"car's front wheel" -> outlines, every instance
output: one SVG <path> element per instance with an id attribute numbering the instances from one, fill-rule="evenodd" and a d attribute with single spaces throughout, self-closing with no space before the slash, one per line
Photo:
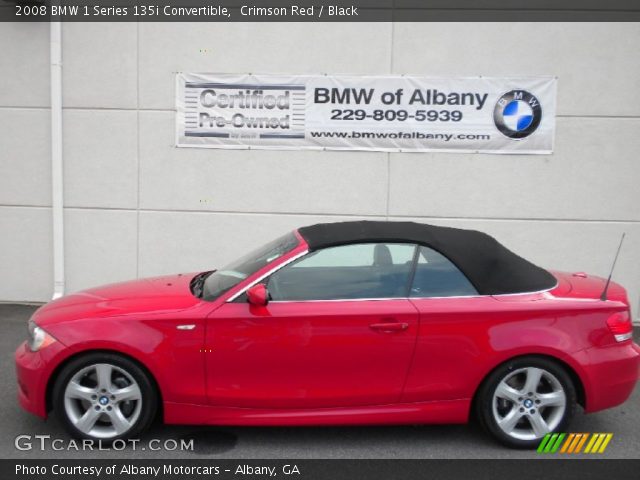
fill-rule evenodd
<path id="1" fill-rule="evenodd" d="M 496 369 L 483 384 L 477 399 L 478 415 L 483 426 L 499 441 L 508 446 L 518 448 L 536 448 L 546 433 L 563 431 L 572 419 L 576 408 L 576 391 L 571 378 L 563 367 L 549 359 L 537 357 L 522 357 L 507 362 Z"/>
<path id="2" fill-rule="evenodd" d="M 62 369 L 55 382 L 53 392 L 53 407 L 57 416 L 73 437 L 109 441 L 117 439 L 135 437 L 149 426 L 154 419 L 157 407 L 157 396 L 149 375 L 137 364 L 128 358 L 116 354 L 104 353 L 92 353 L 74 359 Z"/>

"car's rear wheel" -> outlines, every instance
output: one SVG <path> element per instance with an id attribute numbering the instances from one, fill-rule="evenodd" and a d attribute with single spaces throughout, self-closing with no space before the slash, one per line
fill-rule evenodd
<path id="1" fill-rule="evenodd" d="M 157 396 L 153 385 L 147 373 L 133 361 L 120 355 L 104 353 L 91 353 L 73 360 L 63 368 L 56 380 L 53 391 L 53 406 L 55 413 L 72 436 L 109 442 L 118 439 L 135 437 L 149 426 L 154 419 L 157 407 Z"/>
<path id="2" fill-rule="evenodd" d="M 565 429 L 573 417 L 576 407 L 576 391 L 571 378 L 562 366 L 549 359 L 537 357 L 521 357 L 505 363 L 496 369 L 487 379 L 482 386 L 477 399 L 478 414 L 481 423 L 492 436 L 505 445 L 517 448 L 535 448 L 547 433 L 561 431 Z"/>

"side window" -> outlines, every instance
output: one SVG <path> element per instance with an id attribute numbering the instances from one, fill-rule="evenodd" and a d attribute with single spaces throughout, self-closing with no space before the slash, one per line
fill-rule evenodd
<path id="1" fill-rule="evenodd" d="M 272 300 L 290 300 L 294 301 L 309 300 L 327 300 L 373 298 L 394 298 L 406 296 L 416 246 L 408 244 L 367 243 L 332 247 L 313 252 L 276 272 L 270 277 L 267 284 Z"/>
<path id="2" fill-rule="evenodd" d="M 410 297 L 423 297 L 473 296 L 479 294 L 473 286 L 462 272 L 450 261 L 440 253 L 427 247 L 420 247 L 417 265 L 410 293 Z"/>

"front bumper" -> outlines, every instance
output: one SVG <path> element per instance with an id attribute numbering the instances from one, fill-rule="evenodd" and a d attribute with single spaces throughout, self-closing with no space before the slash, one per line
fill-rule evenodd
<path id="1" fill-rule="evenodd" d="M 15 363 L 18 388 L 18 401 L 22 408 L 31 413 L 43 418 L 47 417 L 46 393 L 48 380 L 53 370 L 53 364 L 52 360 L 64 347 L 60 342 L 56 342 L 37 352 L 32 352 L 28 347 L 25 341 L 18 348 L 15 353 Z"/>

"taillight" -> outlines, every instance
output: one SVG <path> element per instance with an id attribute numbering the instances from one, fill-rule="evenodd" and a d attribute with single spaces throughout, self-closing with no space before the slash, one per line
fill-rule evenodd
<path id="1" fill-rule="evenodd" d="M 617 342 L 623 342 L 632 338 L 633 331 L 629 313 L 627 312 L 622 312 L 611 315 L 606 322 L 609 329 L 614 336 Z"/>

